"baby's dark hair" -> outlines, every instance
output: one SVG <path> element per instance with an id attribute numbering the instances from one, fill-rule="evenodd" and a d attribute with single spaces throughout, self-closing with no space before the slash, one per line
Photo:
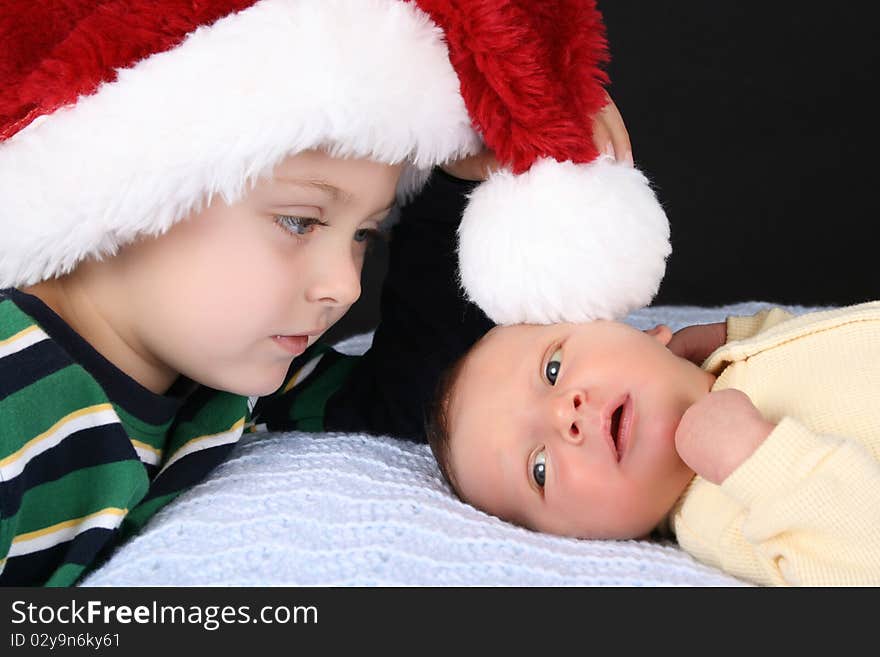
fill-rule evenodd
<path id="1" fill-rule="evenodd" d="M 452 473 L 450 465 L 450 453 L 449 408 L 454 387 L 460 375 L 468 356 L 474 348 L 472 348 L 441 373 L 438 379 L 433 398 L 426 409 L 425 424 L 425 433 L 429 445 L 443 477 L 457 497 L 464 502 L 472 504 L 463 498 L 459 487 Z M 526 529 L 533 529 L 513 519 L 501 519 Z"/>
<path id="2" fill-rule="evenodd" d="M 466 353 L 441 372 L 436 385 L 434 394 L 426 410 L 425 421 L 425 432 L 428 443 L 435 458 L 441 473 L 456 495 L 461 496 L 457 485 L 450 469 L 449 430 L 449 417 L 448 413 L 452 391 L 460 374 L 469 352 Z"/>

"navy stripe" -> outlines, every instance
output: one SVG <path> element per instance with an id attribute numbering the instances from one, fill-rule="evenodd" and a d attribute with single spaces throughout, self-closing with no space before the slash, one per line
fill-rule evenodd
<path id="1" fill-rule="evenodd" d="M 9 518 L 17 513 L 26 490 L 57 479 L 77 470 L 110 463 L 128 460 L 139 460 L 135 451 L 126 433 L 119 424 L 114 424 L 80 430 L 69 436 L 56 446 L 32 459 L 21 474 L 5 482 L 0 482 L 0 518 Z"/>
<path id="2" fill-rule="evenodd" d="M 118 533 L 118 529 L 111 529 L 100 527 L 95 527 L 79 534 L 69 546 L 69 551 L 65 558 L 66 562 L 82 565 L 90 565 L 106 547 L 114 544 L 114 535 Z"/>
<path id="3" fill-rule="evenodd" d="M 320 381 L 324 374 L 338 362 L 342 360 L 361 357 L 343 354 L 322 343 L 316 343 L 309 350 L 294 360 L 285 377 L 285 386 L 289 382 L 299 369 L 303 367 L 309 360 L 323 354 L 315 369 L 284 394 L 277 392 L 270 396 L 260 398 L 253 410 L 252 417 L 258 424 L 266 424 L 269 431 L 290 430 L 293 426 L 290 416 L 293 401 L 305 388 L 313 386 Z"/>
<path id="4" fill-rule="evenodd" d="M 0 359 L 0 401 L 43 378 L 63 369 L 73 363 L 69 355 L 59 348 L 52 341 L 47 339 Z"/>
<path id="5" fill-rule="evenodd" d="M 172 493 L 177 493 L 199 482 L 225 459 L 237 443 L 227 443 L 189 454 L 174 463 L 154 479 L 149 491 L 145 497 L 143 502 Z"/>
<path id="6" fill-rule="evenodd" d="M 6 562 L 4 570 L 0 577 L 0 586 L 36 586 L 43 585 L 55 571 L 66 563 L 85 565 L 91 563 L 113 537 L 117 529 L 93 528 L 80 534 L 72 541 L 65 542 L 40 551 L 10 558 Z"/>
<path id="7" fill-rule="evenodd" d="M 185 403 L 175 416 L 173 425 L 169 431 L 169 436 L 173 434 L 176 427 L 184 423 L 194 420 L 202 411 L 206 405 L 216 399 L 217 395 L 232 395 L 232 393 L 227 393 L 213 389 L 203 385 L 199 385 L 196 389 L 192 391 L 186 399 Z M 246 409 L 246 405 L 243 405 L 243 409 Z"/>
<path id="8" fill-rule="evenodd" d="M 162 425 L 171 420 L 178 411 L 183 400 L 179 398 L 155 394 L 124 373 L 97 351 L 81 336 L 50 308 L 37 297 L 22 292 L 13 288 L 3 291 L 23 312 L 35 319 L 43 329 L 63 350 L 67 352 L 95 378 L 111 400 L 146 423 L 156 425 Z"/>

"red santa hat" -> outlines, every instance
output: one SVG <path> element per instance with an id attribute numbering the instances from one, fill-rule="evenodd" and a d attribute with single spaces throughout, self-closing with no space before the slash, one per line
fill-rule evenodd
<path id="1" fill-rule="evenodd" d="M 286 155 L 321 147 L 336 155 L 407 164 L 398 195 L 406 198 L 423 184 L 433 166 L 490 147 L 504 167 L 471 194 L 459 232 L 460 274 L 465 293 L 497 323 L 574 321 L 618 317 L 651 301 L 659 285 L 670 249 L 668 221 L 644 175 L 599 154 L 593 143 L 591 117 L 605 105 L 603 62 L 607 59 L 604 29 L 593 0 L 179 0 L 8 0 L 0 15 L 0 249 L 0 287 L 28 285 L 69 272 L 84 258 L 106 256 L 141 235 L 158 235 L 217 196 L 234 203 L 258 177 L 268 174 Z"/>

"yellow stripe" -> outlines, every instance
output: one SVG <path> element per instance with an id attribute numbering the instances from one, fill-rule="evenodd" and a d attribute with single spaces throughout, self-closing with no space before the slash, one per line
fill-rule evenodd
<path id="1" fill-rule="evenodd" d="M 282 395 L 285 394 L 294 387 L 297 383 L 301 372 L 303 368 L 300 368 L 291 378 L 288 383 L 284 388 L 281 393 Z"/>
<path id="2" fill-rule="evenodd" d="M 158 457 L 161 457 L 163 451 L 148 444 L 136 439 L 130 438 L 131 443 L 137 448 L 140 448 L 153 453 Z"/>
<path id="3" fill-rule="evenodd" d="M 183 445 L 179 449 L 175 450 L 175 454 L 183 450 L 189 446 L 201 441 L 213 438 L 233 431 L 244 426 L 244 417 L 242 417 L 233 424 L 229 429 L 215 433 L 216 434 L 205 435 L 193 438 L 188 441 Z"/>
<path id="4" fill-rule="evenodd" d="M 209 440 L 227 434 L 231 434 L 237 430 L 241 430 L 244 426 L 245 418 L 243 417 L 238 420 L 227 430 L 218 432 L 214 434 L 200 436 L 189 440 L 179 448 L 173 452 L 165 462 L 159 474 L 161 474 L 174 463 L 194 452 L 187 452 L 188 448 L 196 443 Z"/>
<path id="5" fill-rule="evenodd" d="M 16 536 L 12 542 L 13 544 L 34 539 L 68 528 L 81 524 L 92 518 L 97 516 L 108 515 L 125 516 L 128 510 L 113 507 L 109 507 L 104 509 L 82 517 L 65 521 L 49 527 Z"/>
<path id="6" fill-rule="evenodd" d="M 80 409 L 64 417 L 49 429 L 35 437 L 26 443 L 18 450 L 9 456 L 0 461 L 0 469 L 17 460 L 26 451 L 32 446 L 40 442 L 59 430 L 64 424 L 83 416 L 108 410 L 112 410 L 112 405 L 108 403 L 104 403 Z"/>
<path id="7" fill-rule="evenodd" d="M 31 326 L 22 330 L 16 334 L 4 340 L 0 340 L 0 347 L 8 345 L 22 338 L 28 334 L 36 331 L 41 330 L 39 326 L 35 324 Z"/>

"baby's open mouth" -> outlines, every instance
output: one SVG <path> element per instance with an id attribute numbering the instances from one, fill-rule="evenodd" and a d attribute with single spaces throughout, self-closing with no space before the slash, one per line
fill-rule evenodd
<path id="1" fill-rule="evenodd" d="M 624 408 L 624 404 L 622 402 L 621 405 L 616 408 L 611 417 L 610 429 L 610 433 L 616 449 L 618 461 L 620 460 L 620 452 L 619 437 L 620 423 Z"/>
<path id="2" fill-rule="evenodd" d="M 627 394 L 619 401 L 619 405 L 615 408 L 610 417 L 609 426 L 609 433 L 616 453 L 617 461 L 620 462 L 626 453 L 631 440 L 632 426 L 634 422 L 634 410 L 631 395 Z"/>

